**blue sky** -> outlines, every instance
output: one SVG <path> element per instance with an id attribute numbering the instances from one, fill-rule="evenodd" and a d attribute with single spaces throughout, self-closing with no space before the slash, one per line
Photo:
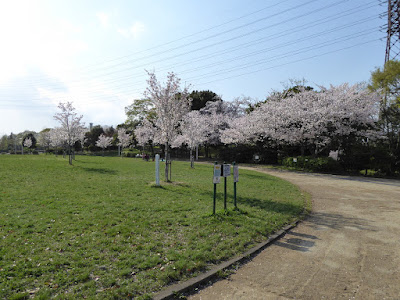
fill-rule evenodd
<path id="1" fill-rule="evenodd" d="M 245 1 L 219 0 L 188 1 L 178 0 L 139 1 L 57 0 L 40 1 L 0 0 L 0 127 L 0 135 L 27 130 L 39 131 L 57 125 L 53 119 L 59 102 L 72 101 L 87 124 L 116 125 L 125 121 L 124 108 L 138 98 L 142 98 L 146 85 L 146 70 L 154 71 L 162 81 L 170 70 L 177 73 L 183 84 L 191 85 L 192 89 L 213 91 L 228 101 L 240 96 L 248 96 L 262 101 L 272 90 L 282 90 L 282 83 L 292 79 L 306 79 L 311 86 L 369 81 L 371 71 L 383 65 L 385 52 L 385 34 L 378 29 L 385 24 L 385 19 L 378 16 L 387 10 L 376 1 L 344 0 L 249 0 Z"/>

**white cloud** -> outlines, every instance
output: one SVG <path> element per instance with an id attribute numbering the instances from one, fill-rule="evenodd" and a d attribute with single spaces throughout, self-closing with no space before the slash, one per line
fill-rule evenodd
<path id="1" fill-rule="evenodd" d="M 128 28 L 118 28 L 117 32 L 126 38 L 130 38 L 131 37 L 135 39 L 139 38 L 142 33 L 145 32 L 145 27 L 144 23 L 140 21 L 136 21 L 133 25 Z"/>
<path id="2" fill-rule="evenodd" d="M 132 103 L 132 94 L 120 93 L 115 91 L 105 83 L 99 80 L 92 80 L 85 82 L 85 86 L 78 84 L 65 83 L 67 87 L 66 91 L 57 92 L 53 90 L 42 88 L 38 89 L 38 92 L 43 103 L 56 106 L 60 102 L 72 101 L 74 106 L 77 110 L 78 114 L 82 114 L 84 116 L 83 120 L 87 125 L 90 123 L 105 125 L 116 125 L 124 122 L 126 118 L 124 107 Z"/>
<path id="3" fill-rule="evenodd" d="M 145 31 L 145 26 L 142 22 L 138 21 L 137 21 L 130 27 L 130 31 L 134 38 L 138 38 L 141 33 Z"/>
<path id="4" fill-rule="evenodd" d="M 100 22 L 103 27 L 108 28 L 110 25 L 110 15 L 104 12 L 98 12 L 96 15 Z"/>
<path id="5" fill-rule="evenodd" d="M 129 31 L 127 29 L 123 29 L 119 28 L 117 31 L 117 32 L 126 38 L 129 38 Z"/>
<path id="6" fill-rule="evenodd" d="M 82 32 L 82 28 L 74 24 L 67 20 L 63 19 L 59 21 L 60 27 L 66 32 L 70 32 L 76 34 L 76 33 L 80 33 Z"/>

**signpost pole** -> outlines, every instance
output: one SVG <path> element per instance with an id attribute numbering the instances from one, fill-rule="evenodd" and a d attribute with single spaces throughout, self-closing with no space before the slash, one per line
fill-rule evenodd
<path id="1" fill-rule="evenodd" d="M 214 180 L 214 190 L 213 205 L 213 215 L 215 215 L 216 211 L 216 198 L 217 182 L 216 184 Z M 217 165 L 217 162 L 214 162 L 214 166 Z"/>
<path id="2" fill-rule="evenodd" d="M 224 179 L 224 209 L 226 212 L 227 208 L 227 179 L 226 175 L 227 177 L 225 163 L 224 161 L 222 168 L 222 171 Z"/>
<path id="3" fill-rule="evenodd" d="M 217 184 L 214 184 L 214 191 L 213 206 L 213 215 L 215 215 L 216 211 L 216 198 Z"/>
<path id="4" fill-rule="evenodd" d="M 237 208 L 237 200 L 236 185 L 237 181 L 236 183 L 235 171 L 237 167 L 236 165 L 235 167 L 235 162 L 233 162 L 232 165 L 233 165 L 234 183 L 234 206 L 236 210 Z"/>
<path id="5" fill-rule="evenodd" d="M 214 189 L 213 206 L 213 215 L 215 215 L 216 211 L 216 197 L 217 185 L 220 181 L 221 171 L 221 167 L 222 166 L 218 165 L 218 162 L 214 162 L 214 168 L 213 179 Z"/>

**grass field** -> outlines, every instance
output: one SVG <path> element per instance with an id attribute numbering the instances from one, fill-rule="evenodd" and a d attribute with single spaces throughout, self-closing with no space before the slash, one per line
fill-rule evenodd
<path id="1" fill-rule="evenodd" d="M 228 212 L 223 211 L 223 184 L 218 185 L 217 214 L 212 217 L 212 166 L 198 164 L 191 170 L 187 162 L 172 162 L 172 183 L 162 183 L 162 188 L 154 187 L 154 163 L 130 158 L 94 157 L 77 156 L 73 166 L 69 166 L 67 160 L 53 155 L 0 155 L 0 298 L 6 299 L 51 298 L 69 299 L 80 298 L 125 298 L 146 299 L 154 292 L 175 281 L 195 276 L 209 267 L 244 251 L 284 225 L 296 219 L 303 210 L 307 199 L 295 186 L 276 178 L 250 171 L 241 170 L 238 186 L 238 211 L 233 210 L 232 197 L 232 178 L 228 180 Z"/>

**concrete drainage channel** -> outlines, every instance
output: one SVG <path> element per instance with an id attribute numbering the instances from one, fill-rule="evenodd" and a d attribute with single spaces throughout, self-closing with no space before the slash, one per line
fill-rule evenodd
<path id="1" fill-rule="evenodd" d="M 258 254 L 259 252 L 263 250 L 271 244 L 276 240 L 282 237 L 290 230 L 297 226 L 300 220 L 292 224 L 285 227 L 281 230 L 274 234 L 269 237 L 267 241 L 260 243 L 239 256 L 216 266 L 207 272 L 184 282 L 178 283 L 170 286 L 160 292 L 153 297 L 154 300 L 174 299 L 187 292 L 192 291 L 197 287 L 201 286 L 214 279 L 218 277 L 219 272 L 229 268 L 238 263 L 242 263 Z"/>

